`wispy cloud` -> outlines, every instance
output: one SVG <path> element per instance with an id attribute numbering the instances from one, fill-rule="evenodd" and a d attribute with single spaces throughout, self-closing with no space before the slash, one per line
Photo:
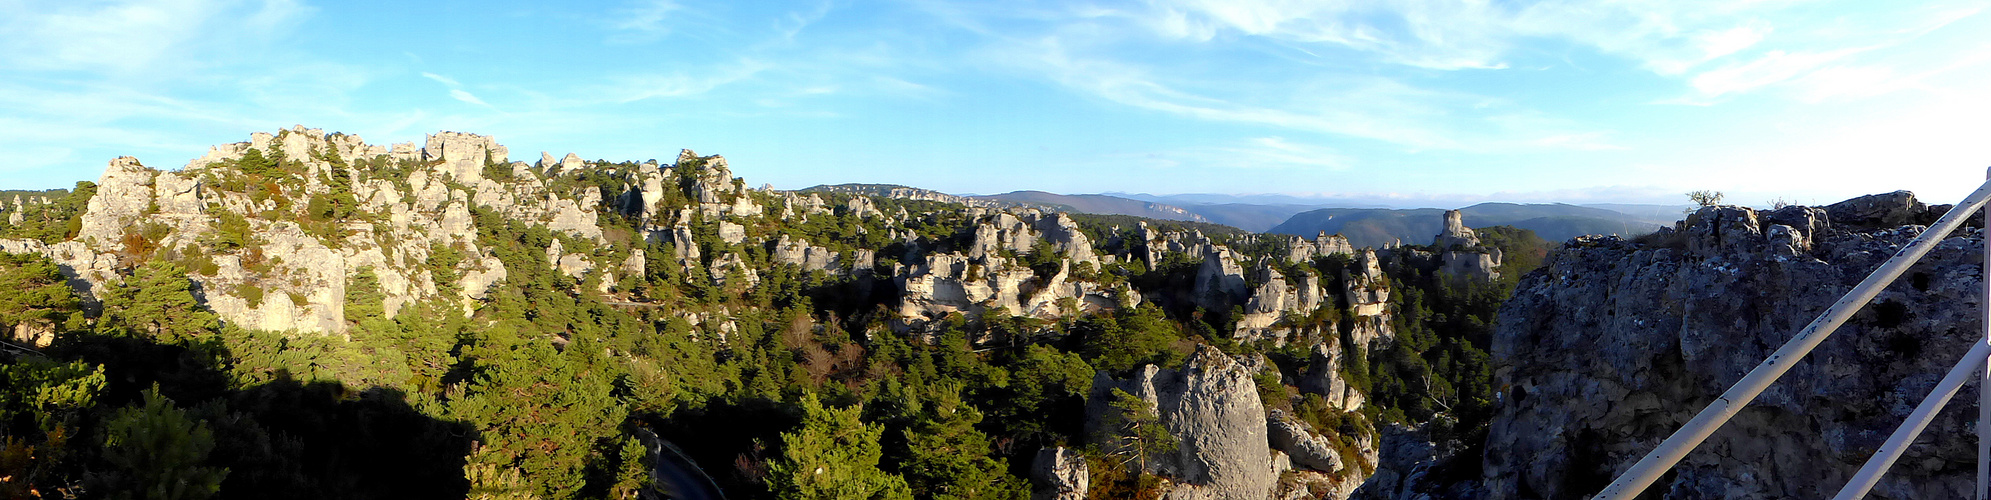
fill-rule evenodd
<path id="1" fill-rule="evenodd" d="M 1274 96 L 1245 96 L 1252 92 L 1233 92 L 1229 95 L 1183 90 L 1184 84 L 1168 83 L 1166 73 L 1136 64 L 1075 54 L 1056 36 L 1030 42 L 1007 44 L 993 50 L 992 57 L 1031 71 L 1040 71 L 1058 83 L 1116 103 L 1209 121 L 1253 124 L 1381 141 L 1415 149 L 1427 149 L 1493 152 L 1521 149 L 1606 149 L 1603 131 L 1583 130 L 1571 122 L 1539 116 L 1502 101 L 1469 94 L 1418 88 L 1386 77 L 1311 78 L 1276 90 Z M 1203 80 L 1204 87 L 1244 86 L 1247 82 L 1232 80 Z M 1199 74 L 1176 78 L 1212 78 Z"/>
<path id="2" fill-rule="evenodd" d="M 448 94 L 454 99 L 463 102 L 483 107 L 495 109 L 494 107 L 468 92 L 458 89 L 451 89 Z"/>
<path id="3" fill-rule="evenodd" d="M 1280 136 L 1252 138 L 1246 146 L 1224 148 L 1240 166 L 1271 167 L 1301 167 L 1324 168 L 1332 170 L 1345 170 L 1355 163 L 1352 159 L 1331 148 L 1319 145 L 1295 143 Z"/>
<path id="4" fill-rule="evenodd" d="M 451 78 L 444 76 L 428 72 L 421 72 L 420 75 L 425 78 L 441 83 L 452 88 L 456 88 L 462 86 L 459 82 Z"/>
<path id="5" fill-rule="evenodd" d="M 612 84 L 598 93 L 614 102 L 625 103 L 657 98 L 678 98 L 702 94 L 722 86 L 748 79 L 771 68 L 771 64 L 752 59 L 741 59 L 728 66 L 695 73 L 681 71 L 668 73 L 629 75 L 616 78 Z"/>
<path id="6" fill-rule="evenodd" d="M 621 43 L 639 43 L 655 41 L 669 35 L 672 31 L 670 24 L 674 13 L 682 11 L 684 7 L 673 0 L 638 0 L 613 11 L 613 17 L 605 23 L 613 32 L 609 41 Z"/>
<path id="7" fill-rule="evenodd" d="M 181 75 L 204 68 L 238 61 L 312 14 L 314 9 L 290 0 L 241 1 L 223 0 L 167 0 L 155 1 L 16 2 L 0 3 L 0 64 L 11 69 L 102 72 L 117 75 Z"/>

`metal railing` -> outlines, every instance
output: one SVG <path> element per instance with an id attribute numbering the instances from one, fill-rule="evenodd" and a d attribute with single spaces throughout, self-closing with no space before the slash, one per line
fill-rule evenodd
<path id="1" fill-rule="evenodd" d="M 1598 493 L 1593 499 L 1630 499 L 1641 493 L 1787 371 L 1917 261 L 1991 199 L 1991 179 L 1987 181 L 1909 243 L 1698 414 Z M 1956 392 L 1972 372 L 1977 372 L 1980 388 L 1979 438 L 1976 499 L 1986 500 L 1991 477 L 1991 418 L 1991 403 L 1991 368 L 1986 362 L 1991 349 L 1991 301 L 1991 240 L 1987 240 L 1985 255 L 1985 330 L 1982 337 L 1840 492 L 1835 499 L 1857 499 L 1863 497 Z M 1984 235 L 1991 235 L 1991 212 L 1987 212 Z"/>

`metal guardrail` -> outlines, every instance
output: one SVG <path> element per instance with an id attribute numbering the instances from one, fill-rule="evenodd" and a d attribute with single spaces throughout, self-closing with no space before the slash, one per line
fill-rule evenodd
<path id="1" fill-rule="evenodd" d="M 1703 410 L 1592 498 L 1618 500 L 1636 497 L 1731 418 L 1948 235 L 1991 199 L 1991 180 L 1987 181 L 1904 247 Z M 1981 401 L 1991 403 L 1991 368 L 1986 362 L 1991 349 L 1991 303 L 1991 251 L 1986 251 L 1985 282 L 1985 335 L 1862 468 L 1836 498 L 1855 499 L 1863 497 L 1962 384 L 1969 372 L 1978 371 Z M 1980 405 L 1977 500 L 1987 500 L 1987 486 L 1991 481 L 1991 404 Z M 1987 213 L 1985 234 L 1991 235 L 1991 213 Z M 1991 240 L 1987 240 L 1987 250 L 1991 250 Z"/>
<path id="2" fill-rule="evenodd" d="M 47 357 L 37 350 L 22 346 L 6 341 L 0 341 L 0 353 L 10 354 L 17 356 L 28 356 L 40 358 Z"/>

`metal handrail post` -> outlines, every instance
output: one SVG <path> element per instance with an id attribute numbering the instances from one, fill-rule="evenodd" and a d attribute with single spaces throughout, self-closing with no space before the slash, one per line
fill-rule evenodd
<path id="1" fill-rule="evenodd" d="M 1987 181 L 1873 272 L 1855 287 L 1683 426 L 1622 474 L 1593 499 L 1628 499 L 1636 496 L 1737 413 L 1800 359 L 1813 349 L 1896 278 L 1904 272 L 1985 203 L 1987 196 L 1991 196 L 1991 181 Z"/>
<path id="2" fill-rule="evenodd" d="M 1977 479 L 1975 496 L 1977 500 L 1991 500 L 1991 361 L 1987 361 L 1985 368 L 1979 374 L 1980 397 L 1979 402 Z M 1984 336 L 1987 342 L 1991 342 L 1991 210 L 1985 210 L 1985 225 L 1980 231 L 1983 265 L 1980 270 L 1984 294 L 1981 303 Z M 1991 180 L 1991 168 L 1987 168 L 1986 180 Z"/>
<path id="3" fill-rule="evenodd" d="M 1975 373 L 1982 373 L 1979 369 L 1991 354 L 1991 344 L 1980 340 L 1931 391 L 1928 395 L 1843 488 L 1839 492 L 1833 500 L 1857 500 L 1864 497 L 1905 450 L 1936 416 L 1946 404 L 1960 389 L 1963 383 Z"/>

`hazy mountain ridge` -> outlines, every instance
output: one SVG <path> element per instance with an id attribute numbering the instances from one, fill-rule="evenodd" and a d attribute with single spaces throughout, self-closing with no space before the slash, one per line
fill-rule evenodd
<path id="1" fill-rule="evenodd" d="M 1053 209 L 1057 208 L 1047 204 L 1039 204 L 993 199 L 985 197 L 955 195 L 927 189 L 893 184 L 846 183 L 833 185 L 819 185 L 801 189 L 796 192 L 816 192 L 849 194 L 921 201 L 931 201 L 980 207 Z"/>
<path id="2" fill-rule="evenodd" d="M 1533 230 L 1544 239 L 1556 242 L 1587 234 L 1614 234 L 1633 236 L 1652 232 L 1661 227 L 1671 225 L 1671 221 L 1648 220 L 1605 209 L 1562 204 L 1482 203 L 1460 209 L 1468 227 L 1507 225 Z M 1301 213 L 1267 231 L 1281 234 L 1310 235 L 1319 233 L 1342 234 L 1357 246 L 1381 246 L 1397 243 L 1419 243 L 1425 234 L 1431 234 L 1443 226 L 1441 209 L 1392 209 L 1326 208 Z"/>
<path id="3" fill-rule="evenodd" d="M 1124 215 L 1170 220 L 1180 220 L 1198 222 L 1213 222 L 1202 216 L 1184 208 L 1164 204 L 1097 194 L 1065 195 L 1039 191 L 1015 191 L 996 195 L 974 196 L 978 199 L 997 200 L 1029 204 L 1060 206 L 1072 211 L 1097 214 Z"/>

